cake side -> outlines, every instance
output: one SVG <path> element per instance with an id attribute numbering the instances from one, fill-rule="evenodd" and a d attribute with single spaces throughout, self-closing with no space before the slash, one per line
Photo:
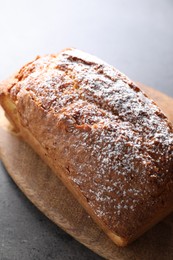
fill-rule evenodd
<path id="1" fill-rule="evenodd" d="M 57 55 L 50 55 L 37 59 L 25 66 L 21 70 L 15 77 L 16 82 L 8 85 L 6 94 L 16 106 L 17 111 L 21 125 L 28 130 L 35 139 L 39 142 L 40 146 L 51 160 L 54 169 L 57 163 L 63 169 L 63 173 L 72 184 L 85 198 L 87 203 L 94 213 L 109 230 L 128 241 L 133 240 L 141 230 L 143 226 L 149 226 L 153 219 L 160 220 L 171 206 L 173 179 L 172 173 L 173 155 L 173 138 L 172 127 L 166 117 L 154 103 L 129 79 L 111 66 L 82 52 L 72 49 L 68 49 Z"/>

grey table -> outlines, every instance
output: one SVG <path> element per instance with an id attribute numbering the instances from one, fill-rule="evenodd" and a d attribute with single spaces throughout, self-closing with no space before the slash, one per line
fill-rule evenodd
<path id="1" fill-rule="evenodd" d="M 173 0 L 149 0 L 145 1 L 135 0 L 90 0 L 56 1 L 52 0 L 48 1 L 18 1 L 6 1 L 0 1 L 0 80 L 4 79 L 38 54 L 55 53 L 66 47 L 75 47 L 96 55 L 113 65 L 125 73 L 131 78 L 153 87 L 173 96 Z M 0 164 L 0 260 L 23 260 L 36 259 L 40 260 L 63 259 L 102 259 L 96 255 L 80 244 L 52 223 L 32 205 L 20 191 L 7 174 L 2 164 Z"/>

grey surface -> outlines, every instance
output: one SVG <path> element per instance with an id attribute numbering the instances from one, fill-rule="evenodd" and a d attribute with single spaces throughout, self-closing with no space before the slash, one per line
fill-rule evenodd
<path id="1" fill-rule="evenodd" d="M 130 0 L 92 0 L 54 1 L 56 0 L 44 1 L 39 0 L 21 1 L 17 0 L 15 1 L 0 1 L 0 80 L 4 79 L 19 68 L 25 63 L 39 54 L 51 53 L 55 53 L 66 47 L 75 47 L 96 55 L 113 65 L 133 79 L 144 83 L 173 96 L 173 0 Z M 24 196 L 18 189 L 6 173 L 4 168 L 0 164 L 0 260 L 57 259 L 101 259 L 67 235 L 53 224 L 36 209 Z"/>

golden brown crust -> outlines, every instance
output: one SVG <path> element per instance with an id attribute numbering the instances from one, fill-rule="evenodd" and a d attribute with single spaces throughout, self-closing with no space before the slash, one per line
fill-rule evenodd
<path id="1" fill-rule="evenodd" d="M 18 127 L 22 129 L 21 133 L 41 156 L 45 159 L 50 166 L 59 176 L 95 220 L 117 244 L 125 245 L 147 229 L 147 227 L 154 224 L 171 211 L 171 203 L 173 195 L 173 166 L 173 134 L 172 127 L 166 117 L 154 103 L 137 86 L 121 73 L 97 58 L 73 49 L 67 49 L 58 55 L 49 55 L 39 58 L 23 67 L 16 75 L 14 81 L 3 84 L 1 98 L 1 102 L 7 113 L 8 108 L 3 101 L 5 96 L 15 105 L 18 121 Z M 33 145 L 36 139 L 38 146 Z"/>

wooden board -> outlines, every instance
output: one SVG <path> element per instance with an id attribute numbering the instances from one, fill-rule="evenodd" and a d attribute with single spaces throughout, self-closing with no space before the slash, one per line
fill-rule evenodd
<path id="1" fill-rule="evenodd" d="M 30 147 L 26 144 L 13 132 L 10 129 L 1 109 L 0 114 L 0 152 L 1 158 L 8 172 L 18 186 L 33 203 L 37 207 L 50 219 L 60 227 L 90 249 L 107 259 L 121 260 L 132 259 L 173 259 L 173 214 L 168 217 L 149 231 L 135 242 L 125 248 L 119 248 L 111 242 L 111 240 L 101 231 L 84 210 L 68 191 L 61 182 L 41 160 Z M 173 123 L 173 99 L 157 91 L 142 85 L 141 86 L 147 94 L 153 98 L 164 111 Z"/>

